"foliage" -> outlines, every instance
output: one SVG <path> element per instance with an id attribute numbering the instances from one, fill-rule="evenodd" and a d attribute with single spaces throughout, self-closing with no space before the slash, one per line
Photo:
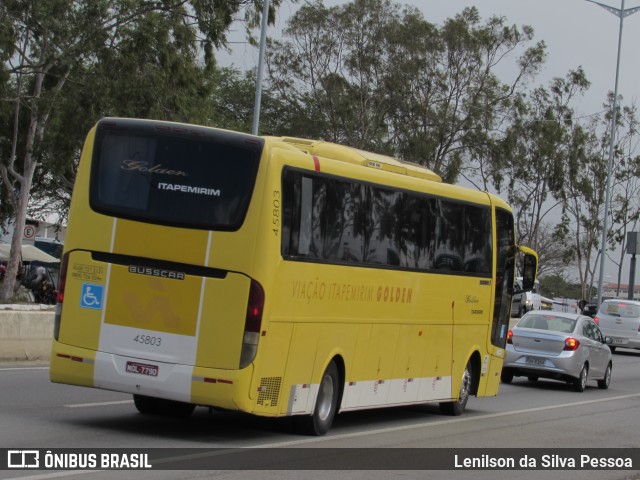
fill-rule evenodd
<path id="1" fill-rule="evenodd" d="M 604 114 L 581 119 L 573 106 L 590 85 L 580 67 L 546 85 L 530 89 L 529 84 L 545 60 L 545 42 L 535 42 L 532 28 L 510 26 L 505 18 L 481 19 L 476 8 L 468 8 L 439 26 L 428 22 L 418 10 L 389 0 L 356 0 L 333 7 L 306 1 L 287 24 L 284 41 L 270 40 L 268 51 L 269 84 L 262 89 L 261 133 L 328 140 L 398 157 L 427 166 L 451 182 L 461 178 L 483 190 L 493 190 L 505 195 L 514 209 L 519 243 L 530 245 L 539 252 L 541 278 L 554 277 L 575 263 L 582 297 L 589 297 L 599 259 L 613 95 L 608 96 Z M 143 117 L 205 124 L 250 132 L 256 74 L 215 66 L 215 49 L 226 46 L 226 33 L 231 21 L 242 14 L 248 31 L 257 24 L 262 7 L 261 0 L 214 1 L 210 0 L 3 0 L 0 9 L 0 224 L 12 219 L 20 233 L 26 217 L 45 218 L 56 211 L 63 223 L 84 137 L 95 121 L 104 116 Z M 636 230 L 640 216 L 640 158 L 636 154 L 638 127 L 635 105 L 620 107 L 616 129 L 608 249 L 624 247 L 627 231 Z M 272 0 L 271 21 L 281 0 Z M 615 260 L 620 271 L 624 255 Z"/>
<path id="2" fill-rule="evenodd" d="M 207 105 L 209 112 L 208 123 L 216 127 L 245 132 L 251 132 L 254 106 L 254 98 L 256 86 L 255 72 L 244 72 L 231 68 L 218 68 L 213 73 L 213 89 Z M 260 132 L 264 135 L 285 135 L 292 130 L 292 126 L 295 122 L 295 117 L 272 93 L 271 89 L 263 87 L 261 97 Z"/>
<path id="3" fill-rule="evenodd" d="M 571 209 L 584 207 L 594 202 L 580 203 L 577 198 L 588 193 L 580 190 L 585 186 L 585 178 L 589 186 L 593 175 L 583 172 L 588 166 L 584 159 L 586 136 L 578 123 L 571 103 L 588 89 L 589 83 L 581 68 L 568 73 L 565 78 L 554 78 L 547 87 L 540 86 L 526 96 L 520 96 L 515 108 L 510 112 L 510 120 L 503 137 L 496 142 L 495 159 L 493 164 L 502 166 L 498 176 L 493 175 L 494 183 L 498 189 L 505 183 L 508 200 L 514 209 L 519 243 L 526 244 L 537 250 L 540 256 L 540 274 L 562 271 L 565 265 L 577 255 L 580 260 L 586 251 L 570 239 L 567 228 Z M 599 227 L 597 215 L 588 217 L 591 224 L 585 227 L 584 232 L 589 235 L 587 252 L 591 252 Z M 558 207 L 562 207 L 564 221 L 553 226 L 552 218 Z M 578 239 L 584 240 L 583 229 L 579 227 Z M 597 157 L 591 157 L 592 162 L 597 163 Z"/>
<path id="4" fill-rule="evenodd" d="M 551 274 L 553 275 L 541 276 L 540 281 L 541 290 L 544 294 L 544 296 L 552 298 L 564 298 L 576 300 L 584 299 L 589 300 L 593 297 L 596 291 L 592 291 L 590 296 L 588 293 L 584 297 L 581 285 L 579 284 L 570 282 L 560 274 Z"/>
<path id="5" fill-rule="evenodd" d="M 303 6 L 289 22 L 285 33 L 287 41 L 271 41 L 269 63 L 272 86 L 287 107 L 307 120 L 293 125 L 297 130 L 293 134 L 318 138 L 393 155 L 431 168 L 448 181 L 454 181 L 460 173 L 465 159 L 471 161 L 483 157 L 488 141 L 487 132 L 495 126 L 497 112 L 508 106 L 518 87 L 538 69 L 544 58 L 544 44 L 540 43 L 526 50 L 517 58 L 515 78 L 508 84 L 502 83 L 495 73 L 496 67 L 532 39 L 532 29 L 507 26 L 505 19 L 495 17 L 482 24 L 476 8 L 466 9 L 440 28 L 426 21 L 417 9 L 401 6 L 388 0 L 355 0 L 351 3 L 329 8 L 319 3 Z"/>
<path id="6" fill-rule="evenodd" d="M 134 2 L 127 0 L 5 0 L 0 5 L 0 57 L 3 61 L 0 70 L 0 127 L 0 173 L 3 182 L 1 214 L 11 216 L 14 224 L 10 262 L 0 297 L 7 298 L 12 290 L 19 264 L 22 234 L 31 200 L 32 184 L 36 182 L 36 207 L 50 196 L 56 201 L 66 202 L 83 135 L 88 126 L 104 115 L 127 115 L 199 122 L 207 119 L 202 100 L 210 95 L 208 77 L 214 64 L 213 49 L 225 46 L 227 29 L 237 13 L 244 11 L 248 29 L 256 24 L 263 3 L 258 0 L 242 0 L 231 2 L 204 0 L 142 0 Z M 279 1 L 275 0 L 270 13 L 271 20 Z"/>

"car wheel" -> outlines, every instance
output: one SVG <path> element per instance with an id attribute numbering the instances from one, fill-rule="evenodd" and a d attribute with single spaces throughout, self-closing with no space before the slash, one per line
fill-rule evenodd
<path id="1" fill-rule="evenodd" d="M 574 390 L 577 392 L 582 392 L 585 390 L 587 381 L 588 373 L 588 367 L 586 363 L 582 369 L 580 373 L 578 378 L 573 381 Z"/>
<path id="2" fill-rule="evenodd" d="M 473 377 L 470 364 L 468 362 L 463 373 L 458 400 L 450 402 L 440 402 L 440 409 L 443 414 L 455 416 L 461 415 L 464 411 L 470 395 L 473 382 Z"/>
<path id="3" fill-rule="evenodd" d="M 511 370 L 505 369 L 503 369 L 501 375 L 501 382 L 506 384 L 510 384 L 512 381 L 514 377 L 514 375 Z"/>
<path id="4" fill-rule="evenodd" d="M 614 346 L 609 346 L 610 351 L 613 353 L 615 353 L 616 349 L 616 347 Z"/>
<path id="5" fill-rule="evenodd" d="M 530 382 L 537 382 L 539 378 L 537 375 L 530 375 L 527 377 Z"/>
<path id="6" fill-rule="evenodd" d="M 318 436 L 324 435 L 330 428 L 333 422 L 338 406 L 339 386 L 339 377 L 338 368 L 333 360 L 328 366 L 321 379 L 318 393 L 314 409 L 312 415 L 298 416 L 294 417 L 295 426 L 297 431 L 302 434 Z"/>
<path id="7" fill-rule="evenodd" d="M 134 394 L 133 397 L 135 407 L 139 412 L 143 414 L 164 416 L 180 418 L 185 418 L 191 415 L 191 414 L 195 408 L 195 405 L 183 402 L 157 398 Z"/>
<path id="8" fill-rule="evenodd" d="M 612 364 L 610 363 L 609 363 L 605 372 L 604 376 L 602 380 L 598 380 L 597 385 L 598 383 L 598 388 L 603 389 L 608 389 L 610 384 L 612 368 Z"/>

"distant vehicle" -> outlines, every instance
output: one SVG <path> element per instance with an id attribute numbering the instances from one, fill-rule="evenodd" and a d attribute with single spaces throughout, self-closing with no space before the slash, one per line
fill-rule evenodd
<path id="1" fill-rule="evenodd" d="M 511 317 L 521 317 L 526 313 L 535 310 L 553 310 L 553 300 L 540 295 L 540 284 L 538 280 L 535 281 L 533 290 L 525 292 L 521 292 L 521 277 L 516 277 L 515 284 L 515 291 L 520 292 L 513 295 L 511 307 Z"/>
<path id="2" fill-rule="evenodd" d="M 525 376 L 531 381 L 537 381 L 540 377 L 569 382 L 577 392 L 585 391 L 587 380 L 596 380 L 599 388 L 607 389 L 610 383 L 612 367 L 612 357 L 610 348 L 611 338 L 604 336 L 592 318 L 572 313 L 531 312 L 526 314 L 507 335 L 506 355 L 501 377 L 502 383 L 509 383 L 517 376 Z"/>
<path id="3" fill-rule="evenodd" d="M 582 313 L 592 318 L 596 316 L 598 309 L 598 304 L 597 297 L 592 300 L 583 306 Z"/>
<path id="4" fill-rule="evenodd" d="M 599 307 L 598 302 L 598 297 L 593 297 L 584 307 L 582 311 L 583 314 L 588 316 L 592 318 L 596 317 Z M 613 299 L 610 297 L 602 297 L 602 301 Z"/>
<path id="5" fill-rule="evenodd" d="M 59 259 L 62 257 L 62 253 L 64 246 L 59 240 L 52 238 L 36 237 L 34 242 L 34 246 L 52 256 Z"/>
<path id="6" fill-rule="evenodd" d="M 544 297 L 540 296 L 541 304 L 541 309 L 544 310 L 553 310 L 554 306 L 554 301 L 551 299 Z"/>
<path id="7" fill-rule="evenodd" d="M 612 338 L 612 342 L 610 348 L 613 352 L 618 347 L 640 349 L 640 302 L 631 300 L 612 299 L 603 301 L 602 305 L 597 314 L 595 320 L 604 334 Z"/>

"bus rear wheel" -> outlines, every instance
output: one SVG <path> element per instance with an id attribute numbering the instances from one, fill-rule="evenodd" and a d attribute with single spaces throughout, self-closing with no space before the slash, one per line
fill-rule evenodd
<path id="1" fill-rule="evenodd" d="M 195 408 L 195 405 L 183 402 L 157 398 L 134 394 L 133 397 L 134 403 L 138 411 L 143 414 L 183 418 L 189 417 Z"/>
<path id="2" fill-rule="evenodd" d="M 461 385 L 458 400 L 450 402 L 440 402 L 440 409 L 443 414 L 455 416 L 461 415 L 464 411 L 470 395 L 473 383 L 473 376 L 470 364 L 468 363 L 465 368 L 462 377 Z"/>
<path id="3" fill-rule="evenodd" d="M 331 426 L 338 408 L 339 386 L 339 377 L 338 368 L 333 360 L 327 367 L 320 382 L 318 393 L 314 409 L 312 415 L 298 416 L 294 417 L 295 427 L 298 432 L 302 434 L 318 436 L 326 434 Z"/>

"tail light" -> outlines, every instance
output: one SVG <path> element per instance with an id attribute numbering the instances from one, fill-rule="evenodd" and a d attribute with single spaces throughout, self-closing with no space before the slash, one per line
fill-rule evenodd
<path id="1" fill-rule="evenodd" d="M 507 334 L 506 344 L 512 344 L 512 340 L 513 334 L 512 330 L 509 330 Z"/>
<path id="2" fill-rule="evenodd" d="M 61 267 L 60 270 L 58 285 L 57 302 L 55 309 L 54 322 L 54 330 L 53 334 L 56 341 L 59 339 L 59 334 L 61 319 L 62 306 L 64 298 L 64 294 L 69 257 L 68 253 L 63 256 Z"/>
<path id="3" fill-rule="evenodd" d="M 263 289 L 258 282 L 252 280 L 249 293 L 245 323 L 241 356 L 239 368 L 246 368 L 254 359 L 256 355 L 258 343 L 260 335 L 262 318 L 265 298 Z"/>
<path id="4" fill-rule="evenodd" d="M 595 316 L 593 319 L 596 324 L 599 324 L 599 317 Z"/>
<path id="5" fill-rule="evenodd" d="M 565 345 L 563 349 L 565 351 L 573 351 L 577 350 L 580 344 L 579 340 L 576 339 L 572 337 L 568 337 L 565 341 Z"/>

